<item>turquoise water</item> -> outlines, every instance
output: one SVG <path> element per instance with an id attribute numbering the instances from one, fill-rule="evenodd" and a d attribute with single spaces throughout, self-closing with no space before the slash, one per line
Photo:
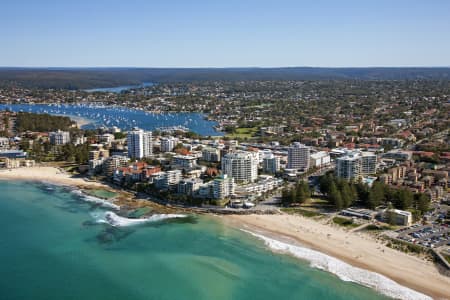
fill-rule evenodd
<path id="1" fill-rule="evenodd" d="M 116 228 L 106 224 L 96 224 L 92 214 L 101 210 L 77 199 L 74 194 L 62 188 L 49 189 L 39 184 L 0 181 L 0 226 L 1 230 L 0 247 L 0 298 L 5 299 L 152 299 L 386 299 L 368 288 L 342 281 L 328 273 L 311 268 L 308 264 L 284 255 L 272 254 L 261 242 L 238 230 L 232 229 L 209 217 L 193 217 L 124 228 Z"/>

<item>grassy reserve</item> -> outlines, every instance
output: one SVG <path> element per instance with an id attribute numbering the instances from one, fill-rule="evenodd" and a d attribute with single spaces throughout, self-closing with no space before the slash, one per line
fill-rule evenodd
<path id="1" fill-rule="evenodd" d="M 291 214 L 296 214 L 301 215 L 305 217 L 316 217 L 321 216 L 321 214 L 317 212 L 309 210 L 299 208 L 295 208 L 291 207 L 292 208 L 282 208 L 281 210 L 286 213 Z"/>
<path id="2" fill-rule="evenodd" d="M 226 136 L 233 139 L 239 138 L 243 139 L 245 138 L 249 138 L 253 137 L 257 133 L 258 129 L 257 127 L 245 127 L 241 128 L 236 128 L 232 133 L 228 133 Z"/>
<path id="3" fill-rule="evenodd" d="M 356 227 L 360 225 L 354 223 L 353 220 L 345 218 L 339 217 L 335 217 L 332 219 L 333 223 L 337 224 L 341 226 L 348 227 Z"/>

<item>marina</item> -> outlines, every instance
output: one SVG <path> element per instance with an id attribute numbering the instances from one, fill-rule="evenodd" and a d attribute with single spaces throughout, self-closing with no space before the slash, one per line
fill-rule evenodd
<path id="1" fill-rule="evenodd" d="M 207 120 L 203 114 L 199 113 L 157 112 L 148 112 L 143 110 L 131 109 L 124 107 L 115 105 L 95 104 L 78 104 L 74 105 L 70 104 L 0 104 L 0 110 L 8 110 L 16 112 L 44 113 L 54 115 L 60 115 L 77 118 L 82 118 L 90 121 L 90 123 L 82 126 L 82 129 L 91 129 L 99 127 L 111 127 L 115 126 L 123 130 L 129 130 L 134 127 L 138 127 L 146 130 L 169 129 L 174 130 L 178 128 L 183 131 L 191 131 L 204 136 L 221 136 L 223 133 L 216 131 L 217 122 Z"/>

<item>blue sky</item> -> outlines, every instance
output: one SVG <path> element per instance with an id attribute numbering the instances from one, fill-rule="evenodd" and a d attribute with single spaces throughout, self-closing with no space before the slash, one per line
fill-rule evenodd
<path id="1" fill-rule="evenodd" d="M 119 66 L 150 67 L 271 67 L 294 66 L 345 67 L 385 66 L 450 66 L 450 1 L 444 0 L 322 0 L 298 1 L 233 0 L 211 1 L 189 0 L 182 1 L 172 0 L 158 1 L 146 0 L 53 0 L 2 0 L 0 7 L 0 66 L 89 67 Z"/>

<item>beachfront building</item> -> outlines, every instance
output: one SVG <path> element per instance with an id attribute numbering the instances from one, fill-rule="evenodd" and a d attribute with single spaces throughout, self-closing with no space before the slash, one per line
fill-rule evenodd
<path id="1" fill-rule="evenodd" d="M 236 151 L 225 155 L 222 160 L 222 173 L 234 178 L 238 182 L 253 182 L 257 179 L 258 173 L 258 152 Z"/>
<path id="2" fill-rule="evenodd" d="M 243 196 L 259 196 L 272 190 L 282 185 L 284 180 L 275 178 L 271 176 L 265 175 L 261 175 L 258 181 L 254 183 L 250 183 L 245 185 L 242 185 L 236 188 L 236 194 Z"/>
<path id="3" fill-rule="evenodd" d="M 35 161 L 33 160 L 29 160 L 22 158 L 17 159 L 1 158 L 0 156 L 0 168 L 8 168 L 8 169 L 24 167 L 34 167 L 35 165 Z"/>
<path id="4" fill-rule="evenodd" d="M 102 158 L 98 158 L 94 159 L 90 159 L 88 162 L 89 170 L 89 174 L 92 174 L 90 175 L 97 173 L 101 171 L 103 167 L 104 159 Z"/>
<path id="5" fill-rule="evenodd" d="M 132 131 L 128 132 L 127 137 L 128 153 L 128 157 L 138 159 L 140 159 L 151 156 L 153 152 L 152 145 L 152 131 L 145 131 L 141 129 L 135 128 Z"/>
<path id="6" fill-rule="evenodd" d="M 160 142 L 160 148 L 161 152 L 172 152 L 175 147 L 178 140 L 175 138 L 171 136 L 167 137 L 161 137 Z"/>
<path id="7" fill-rule="evenodd" d="M 376 155 L 371 152 L 351 151 L 347 151 L 346 155 L 343 156 L 336 159 L 336 163 L 335 172 L 336 176 L 344 179 L 351 180 L 356 180 L 364 176 L 370 175 L 376 173 Z"/>
<path id="8" fill-rule="evenodd" d="M 235 188 L 236 186 L 233 178 L 228 176 L 225 174 L 221 176 L 214 179 L 212 185 L 212 198 L 217 199 L 222 199 L 230 197 L 230 196 L 235 194 Z"/>
<path id="9" fill-rule="evenodd" d="M 160 172 L 158 177 L 154 179 L 155 187 L 159 188 L 163 190 L 176 189 L 178 184 L 181 180 L 182 178 L 182 174 L 181 170 L 170 170 L 172 171 Z"/>
<path id="10" fill-rule="evenodd" d="M 67 131 L 63 131 L 59 130 L 55 132 L 50 132 L 49 135 L 50 143 L 53 145 L 63 145 L 67 144 L 71 141 L 70 137 L 70 133 Z"/>
<path id="11" fill-rule="evenodd" d="M 288 149 L 288 164 L 287 168 L 290 169 L 294 169 L 298 170 L 305 171 L 309 169 L 310 157 L 310 148 L 298 142 L 294 142 Z"/>
<path id="12" fill-rule="evenodd" d="M 384 211 L 384 216 L 383 216 L 385 220 L 389 220 L 390 218 L 389 214 L 392 214 L 395 225 L 405 226 L 409 226 L 412 225 L 412 221 L 413 221 L 412 217 L 412 213 L 408 211 L 406 211 L 395 209 L 388 209 Z"/>
<path id="13" fill-rule="evenodd" d="M 151 166 L 144 162 L 140 161 L 141 162 L 136 162 L 128 166 L 118 168 L 114 171 L 114 175 L 113 180 L 119 184 L 137 182 L 147 182 L 154 174 L 158 174 L 161 172 L 161 168 L 158 166 Z"/>
<path id="14" fill-rule="evenodd" d="M 124 156 L 116 155 L 112 155 L 114 156 L 109 157 L 104 160 L 103 167 L 103 172 L 104 172 L 106 176 L 112 176 L 115 170 L 121 167 L 123 167 L 127 166 L 128 162 L 128 158 Z"/>
<path id="15" fill-rule="evenodd" d="M 203 180 L 202 180 L 198 178 L 187 178 L 180 181 L 179 182 L 177 188 L 178 193 L 192 196 L 193 195 L 197 192 L 203 184 Z"/>

